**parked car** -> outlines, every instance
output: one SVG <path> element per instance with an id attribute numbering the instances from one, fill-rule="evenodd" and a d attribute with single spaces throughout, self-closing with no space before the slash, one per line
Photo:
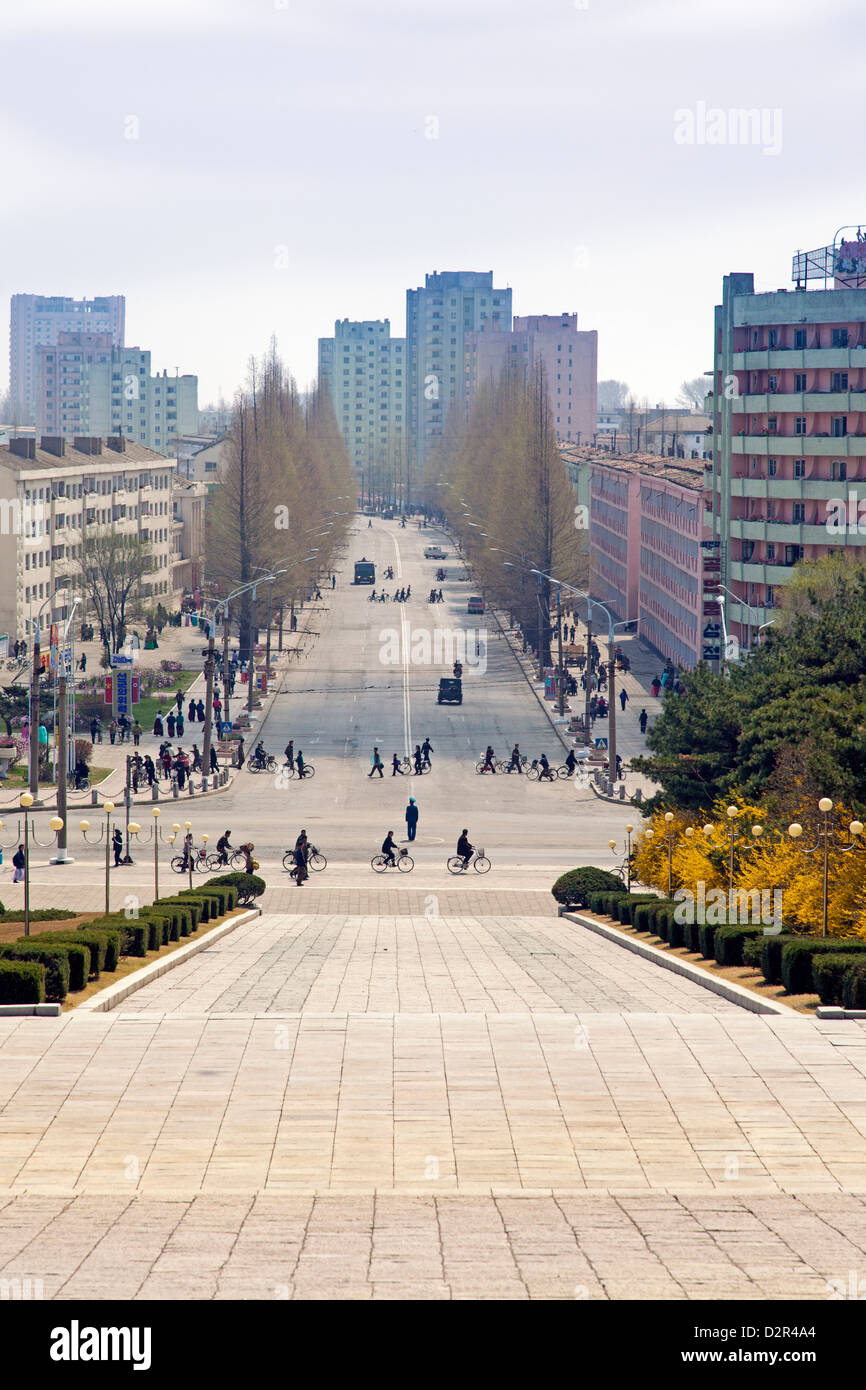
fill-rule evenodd
<path id="1" fill-rule="evenodd" d="M 462 704 L 462 680 L 455 678 L 441 678 L 439 682 L 439 688 L 437 700 L 437 704 L 448 703 Z"/>

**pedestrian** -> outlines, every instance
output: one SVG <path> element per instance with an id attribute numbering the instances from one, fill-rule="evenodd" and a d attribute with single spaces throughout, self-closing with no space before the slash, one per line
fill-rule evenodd
<path id="1" fill-rule="evenodd" d="M 118 827 L 115 827 L 112 836 L 112 848 L 114 856 L 114 866 L 119 867 L 121 863 L 121 859 L 123 847 L 123 837 Z"/>
<path id="2" fill-rule="evenodd" d="M 174 707 L 172 707 L 169 712 L 165 721 L 166 731 L 169 739 L 173 740 L 175 736 L 176 722 L 176 718 L 174 712 Z"/>
<path id="3" fill-rule="evenodd" d="M 628 693 L 623 687 L 619 693 L 620 702 L 622 711 L 624 712 L 629 698 Z"/>
<path id="4" fill-rule="evenodd" d="M 651 694 L 653 698 L 658 698 L 660 694 L 661 684 L 659 677 L 655 676 L 651 685 Z"/>
<path id="5" fill-rule="evenodd" d="M 144 770 L 149 788 L 153 786 L 156 778 L 156 769 L 152 758 L 149 754 L 144 757 Z"/>
<path id="6" fill-rule="evenodd" d="M 430 758 L 430 754 L 435 751 L 430 741 L 428 735 L 423 742 L 421 749 L 424 763 L 429 767 L 432 766 Z"/>
<path id="7" fill-rule="evenodd" d="M 197 714 L 197 708 L 195 700 L 191 698 L 189 702 L 187 717 L 189 723 L 192 724 L 196 722 Z"/>
<path id="8" fill-rule="evenodd" d="M 192 771 L 202 771 L 202 764 L 201 757 L 197 745 L 193 744 L 192 750 L 193 756 Z"/>
<path id="9" fill-rule="evenodd" d="M 382 761 L 377 748 L 375 746 L 370 759 L 371 765 L 371 770 L 367 777 L 371 778 L 377 771 L 381 779 L 383 776 L 383 770 Z"/>
<path id="10" fill-rule="evenodd" d="M 415 773 L 420 776 L 422 773 L 422 755 L 420 745 L 415 745 L 413 756 L 414 760 Z"/>
<path id="11" fill-rule="evenodd" d="M 294 633 L 297 629 L 297 619 L 296 614 L 292 611 L 290 619 L 290 631 Z"/>
<path id="12" fill-rule="evenodd" d="M 308 875 L 307 865 L 308 841 L 306 830 L 302 829 L 296 841 L 294 852 L 295 869 L 294 874 L 297 886 L 302 886 Z"/>
<path id="13" fill-rule="evenodd" d="M 112 718 L 109 724 L 109 731 L 110 743 L 113 747 L 115 743 L 116 735 L 118 731 L 118 725 L 116 720 Z"/>
<path id="14" fill-rule="evenodd" d="M 639 721 L 640 731 L 643 736 L 646 733 L 648 718 L 645 708 L 642 708 L 639 715 Z"/>
<path id="15" fill-rule="evenodd" d="M 179 790 L 183 790 L 185 786 L 187 774 L 187 769 L 185 760 L 179 751 L 174 761 L 174 768 L 176 775 Z"/>
<path id="16" fill-rule="evenodd" d="M 296 759 L 296 764 L 297 774 L 300 779 L 303 780 L 305 773 L 305 768 L 303 754 L 302 750 L 299 749 Z"/>
<path id="17" fill-rule="evenodd" d="M 179 713 L 182 709 L 183 699 L 183 690 L 179 686 L 176 692 L 175 698 L 177 706 Z"/>
<path id="18" fill-rule="evenodd" d="M 182 739 L 184 732 L 184 720 L 182 712 L 179 712 L 175 722 L 177 737 Z"/>
<path id="19" fill-rule="evenodd" d="M 415 841 L 419 811 L 415 799 L 410 797 L 405 813 L 405 818 L 407 825 L 407 833 L 409 841 Z"/>
<path id="20" fill-rule="evenodd" d="M 285 765 L 292 768 L 294 764 L 294 752 L 293 739 L 291 739 L 286 746 L 284 750 Z"/>
<path id="21" fill-rule="evenodd" d="M 400 764 L 401 761 L 399 756 L 396 752 L 393 754 L 392 765 L 392 777 L 395 775 L 404 775 L 403 770 Z"/>
<path id="22" fill-rule="evenodd" d="M 26 860 L 22 845 L 20 843 L 12 860 L 13 868 L 12 882 L 22 882 L 25 877 L 25 870 Z"/>
<path id="23" fill-rule="evenodd" d="M 132 725 L 132 730 L 134 746 L 138 748 L 143 730 L 137 716 Z"/>
<path id="24" fill-rule="evenodd" d="M 196 705 L 196 711 L 198 722 L 204 723 L 206 715 L 205 706 L 203 700 L 199 699 Z"/>
<path id="25" fill-rule="evenodd" d="M 86 654 L 82 654 L 79 663 L 79 669 L 82 673 L 86 671 L 86 666 L 87 658 Z"/>
<path id="26" fill-rule="evenodd" d="M 216 751 L 213 745 L 210 746 L 210 769 L 211 773 L 216 773 L 218 770 L 218 760 Z"/>
<path id="27" fill-rule="evenodd" d="M 222 703 L 219 697 L 216 694 L 213 699 L 213 714 L 218 727 L 221 722 Z"/>
<path id="28" fill-rule="evenodd" d="M 154 720 L 152 732 L 154 736 L 162 738 L 164 733 L 162 716 L 162 712 L 158 712 Z"/>
<path id="29" fill-rule="evenodd" d="M 245 753 L 243 736 L 239 739 L 236 756 L 236 765 L 239 769 L 243 766 L 245 759 Z"/>
<path id="30" fill-rule="evenodd" d="M 335 587 L 336 581 L 335 576 L 333 573 L 331 576 L 331 583 L 332 591 Z"/>

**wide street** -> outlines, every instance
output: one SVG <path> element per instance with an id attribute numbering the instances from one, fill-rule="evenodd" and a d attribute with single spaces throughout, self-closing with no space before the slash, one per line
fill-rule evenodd
<path id="1" fill-rule="evenodd" d="M 866 1036 L 860 1024 L 754 1014 L 555 915 L 549 885 L 565 867 L 614 862 L 607 845 L 636 814 L 565 782 L 539 786 L 517 776 L 477 777 L 473 765 L 488 743 L 561 762 L 562 747 L 494 619 L 471 617 L 451 546 L 442 605 L 426 604 L 437 562 L 422 559 L 432 532 L 358 520 L 336 588 L 315 608 L 310 653 L 288 667 L 261 734 L 269 751 L 280 754 L 289 737 L 317 772 L 306 782 L 240 772 L 227 792 L 189 802 L 195 832 L 253 839 L 266 883 L 262 914 L 107 1012 L 0 1020 L 0 1277 L 42 1279 L 46 1298 L 676 1298 L 827 1298 L 829 1281 L 863 1270 L 866 1245 Z M 75 865 L 34 868 L 35 902 L 100 907 L 99 856 L 70 835 Z M 436 684 L 451 663 L 413 660 L 436 631 L 472 634 L 461 706 L 436 706 Z M 401 839 L 408 796 L 421 806 L 414 873 L 376 877 L 368 863 L 389 828 Z M 350 585 L 352 563 L 363 555 L 396 570 L 386 589 L 412 584 L 410 603 L 371 605 L 368 588 Z M 296 889 L 279 862 L 302 826 L 329 859 L 327 870 Z M 490 874 L 452 878 L 444 868 L 463 826 L 493 860 Z M 392 777 L 389 761 L 429 736 L 435 751 L 430 775 Z M 136 864 L 117 873 L 116 899 L 150 890 L 151 858 L 139 850 Z M 374 744 L 385 762 L 385 778 L 368 777 Z M 636 751 L 634 699 L 622 728 Z M 486 670 L 470 665 L 478 628 Z M 3 881 L 3 901 L 18 906 L 21 890 Z"/>

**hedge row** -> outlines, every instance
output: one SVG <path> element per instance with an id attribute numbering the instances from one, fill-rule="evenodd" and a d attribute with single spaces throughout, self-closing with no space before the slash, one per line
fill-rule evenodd
<path id="1" fill-rule="evenodd" d="M 558 878 L 551 889 L 552 894 L 558 903 L 569 907 L 584 908 L 588 906 L 588 894 L 593 892 L 610 891 L 623 891 L 622 882 L 617 874 L 591 866 L 582 866 L 569 871 Z"/>
<path id="2" fill-rule="evenodd" d="M 123 912 L 104 914 L 88 921 L 81 928 L 48 932 L 0 945 L 0 1003 L 62 1001 L 68 993 L 83 991 L 89 979 L 97 979 L 102 971 L 113 972 L 122 956 L 142 958 L 165 945 L 193 934 L 200 924 L 211 922 L 264 891 L 264 881 L 253 875 L 230 873 L 146 906 L 136 918 L 127 918 Z M 31 914 L 31 920 L 53 920 L 81 915 L 46 908 Z M 9 913 L 5 920 L 23 920 L 23 914 Z"/>

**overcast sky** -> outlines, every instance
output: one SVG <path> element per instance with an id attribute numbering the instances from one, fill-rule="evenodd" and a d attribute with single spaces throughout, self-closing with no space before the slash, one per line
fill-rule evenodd
<path id="1" fill-rule="evenodd" d="M 624 378 L 640 398 L 672 401 L 681 381 L 711 367 L 712 314 L 725 272 L 753 270 L 759 289 L 788 287 L 792 253 L 831 242 L 838 227 L 866 218 L 862 185 L 864 121 L 862 0 L 453 0 L 62 0 L 28 0 L 13 11 L 7 0 L 0 21 L 4 61 L 0 108 L 4 195 L 0 294 L 127 295 L 127 342 L 152 349 L 154 368 L 197 372 L 201 404 L 241 383 L 249 354 L 263 352 L 272 333 L 302 387 L 316 374 L 316 338 L 332 333 L 335 318 L 390 318 L 394 335 L 405 332 L 405 292 L 434 270 L 493 270 L 495 284 L 512 286 L 515 314 L 577 311 L 581 328 L 599 330 L 599 376 Z M 760 108 L 764 124 L 750 144 L 712 109 Z"/>

